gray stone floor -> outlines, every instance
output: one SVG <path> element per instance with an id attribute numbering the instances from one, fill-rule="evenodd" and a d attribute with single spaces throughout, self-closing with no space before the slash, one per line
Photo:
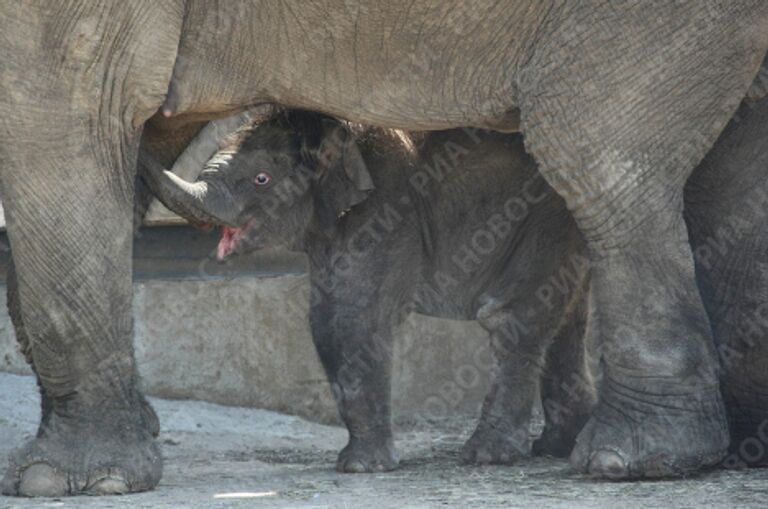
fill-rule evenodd
<path id="1" fill-rule="evenodd" d="M 535 459 L 513 467 L 471 467 L 459 465 L 456 452 L 472 427 L 472 418 L 459 418 L 425 429 L 398 432 L 398 446 L 404 458 L 402 468 L 396 472 L 374 475 L 341 475 L 332 470 L 337 450 L 345 444 L 346 433 L 341 428 L 326 426 L 268 411 L 220 406 L 201 402 L 152 399 L 164 427 L 160 438 L 166 459 L 164 480 L 154 492 L 108 498 L 28 499 L 0 497 L 0 508 L 225 508 L 256 507 L 347 508 L 431 507 L 578 508 L 768 508 L 768 470 L 710 472 L 695 478 L 674 481 L 626 483 L 594 482 L 568 473 L 565 460 Z M 5 456 L 9 450 L 31 434 L 36 427 L 39 409 L 33 378 L 0 373 L 0 455 Z"/>

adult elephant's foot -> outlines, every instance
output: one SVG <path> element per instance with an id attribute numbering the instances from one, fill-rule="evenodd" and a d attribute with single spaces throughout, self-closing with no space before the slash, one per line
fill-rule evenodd
<path id="1" fill-rule="evenodd" d="M 366 440 L 351 438 L 348 444 L 340 453 L 337 462 L 336 469 L 343 473 L 366 473 L 392 471 L 399 466 L 399 457 L 395 449 L 391 438 L 384 439 Z"/>
<path id="2" fill-rule="evenodd" d="M 612 479 L 625 479 L 677 477 L 717 464 L 726 454 L 729 442 L 728 432 L 722 400 L 717 385 L 696 393 L 683 393 L 680 386 L 672 383 L 657 384 L 640 390 L 623 385 L 606 377 L 600 401 L 588 423 L 579 435 L 571 457 L 571 464 L 576 470 L 596 477 Z"/>
<path id="3" fill-rule="evenodd" d="M 103 420 L 111 419 L 112 423 L 98 422 L 87 424 L 80 420 L 75 424 L 54 415 L 39 437 L 29 442 L 11 454 L 9 466 L 0 486 L 5 495 L 54 497 L 79 494 L 106 495 L 143 491 L 154 488 L 159 482 L 162 472 L 162 457 L 144 418 L 135 419 L 137 412 L 118 422 L 113 414 Z"/>
<path id="4" fill-rule="evenodd" d="M 522 458 L 530 455 L 531 445 L 527 432 L 521 433 L 509 432 L 480 423 L 475 431 L 463 446 L 461 453 L 461 458 L 464 463 L 481 464 L 513 464 Z"/>

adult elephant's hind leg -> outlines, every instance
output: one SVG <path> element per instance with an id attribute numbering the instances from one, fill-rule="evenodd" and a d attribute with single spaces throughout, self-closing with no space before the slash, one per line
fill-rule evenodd
<path id="1" fill-rule="evenodd" d="M 570 460 L 576 469 L 598 476 L 628 478 L 677 475 L 719 462 L 728 444 L 728 435 L 716 376 L 712 337 L 694 278 L 693 264 L 680 204 L 682 182 L 652 182 L 659 174 L 643 180 L 636 175 L 621 172 L 621 162 L 607 158 L 591 168 L 592 174 L 574 172 L 573 178 L 592 186 L 596 193 L 583 201 L 569 201 L 588 243 L 594 307 L 590 317 L 600 336 L 603 378 L 599 399 L 590 419 L 579 435 Z M 567 196 L 567 183 L 553 180 L 553 187 Z M 617 189 L 602 188 L 598 180 L 607 181 L 615 178 Z M 544 168 L 557 168 L 542 157 Z M 638 167 L 630 163 L 631 171 L 643 171 Z"/>
<path id="2" fill-rule="evenodd" d="M 717 7 L 668 4 L 648 17 L 645 6 L 628 2 L 620 7 L 568 4 L 564 22 L 551 27 L 548 42 L 552 46 L 534 56 L 521 87 L 523 126 L 527 143 L 547 180 L 566 201 L 588 243 L 594 308 L 592 317 L 601 339 L 603 380 L 598 403 L 578 439 L 570 460 L 575 468 L 599 477 L 632 478 L 682 475 L 717 463 L 727 451 L 729 437 L 717 379 L 713 340 L 695 281 L 693 259 L 682 214 L 682 192 L 684 181 L 709 148 L 738 105 L 760 63 L 764 35 L 748 25 L 766 19 L 766 10 L 740 14 L 738 1 Z"/>
<path id="3" fill-rule="evenodd" d="M 0 89 L 0 175 L 9 236 L 17 275 L 15 298 L 28 347 L 28 353 L 50 406 L 36 437 L 13 453 L 2 484 L 3 494 L 49 496 L 122 493 L 150 489 L 158 483 L 162 468 L 160 453 L 152 437 L 156 424 L 136 386 L 136 372 L 131 341 L 133 178 L 141 124 L 160 105 L 170 73 L 178 39 L 176 15 L 169 3 L 156 8 L 148 2 L 126 2 L 121 4 L 83 3 L 77 9 L 65 2 L 55 5 L 5 5 L 0 19 L 0 31 L 7 36 L 22 27 L 25 33 L 0 38 L 2 55 Z"/>

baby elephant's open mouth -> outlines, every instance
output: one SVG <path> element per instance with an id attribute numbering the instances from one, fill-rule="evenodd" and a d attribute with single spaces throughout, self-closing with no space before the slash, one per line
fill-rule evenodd
<path id="1" fill-rule="evenodd" d="M 240 241 L 243 237 L 244 227 L 233 228 L 226 226 L 222 226 L 222 232 L 220 240 L 217 246 L 217 260 L 222 261 L 236 250 Z"/>
<path id="2" fill-rule="evenodd" d="M 245 225 L 234 228 L 226 226 L 222 226 L 221 231 L 221 237 L 217 246 L 217 260 L 222 261 L 234 253 L 245 253 L 260 248 L 259 237 L 258 233 L 259 229 L 259 223 L 255 218 L 251 218 Z"/>

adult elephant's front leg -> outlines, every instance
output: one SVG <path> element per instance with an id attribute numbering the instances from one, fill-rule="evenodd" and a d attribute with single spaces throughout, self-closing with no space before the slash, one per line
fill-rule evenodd
<path id="1" fill-rule="evenodd" d="M 114 180 L 118 187 L 98 190 L 102 182 L 82 170 L 87 161 L 77 158 L 82 165 L 73 174 L 61 167 L 55 193 L 41 191 L 54 183 L 33 180 L 34 169 L 19 175 L 3 173 L 9 235 L 18 271 L 18 294 L 32 361 L 49 404 L 37 437 L 14 453 L 3 483 L 3 491 L 8 494 L 55 495 L 84 492 L 104 493 L 143 490 L 155 486 L 161 474 L 161 458 L 143 418 L 143 399 L 135 387 L 135 370 L 131 340 L 131 238 L 132 206 L 130 177 Z"/>
<path id="2" fill-rule="evenodd" d="M 178 13 L 167 4 L 160 7 L 135 2 L 119 4 L 86 3 L 80 6 L 44 3 L 4 4 L 0 21 L 2 61 L 0 87 L 0 180 L 17 278 L 14 297 L 28 344 L 28 353 L 49 405 L 36 437 L 13 453 L 1 487 L 4 494 L 56 496 L 81 493 L 104 494 L 145 490 L 156 486 L 161 474 L 161 457 L 151 434 L 157 430 L 153 415 L 136 387 L 136 372 L 132 348 L 131 263 L 134 170 L 141 124 L 161 104 L 178 42 Z"/>
<path id="3" fill-rule="evenodd" d="M 748 30 L 748 24 L 767 16 L 766 9 L 738 13 L 741 4 L 734 2 L 723 6 L 664 4 L 668 12 L 647 14 L 645 6 L 628 3 L 619 8 L 590 6 L 588 11 L 571 13 L 547 35 L 550 46 L 537 53 L 525 72 L 521 91 L 523 120 L 527 146 L 538 160 L 543 174 L 567 203 L 587 241 L 591 260 L 593 303 L 590 316 L 602 342 L 603 382 L 597 407 L 579 436 L 570 460 L 577 469 L 602 477 L 629 478 L 679 475 L 717 463 L 725 454 L 729 438 L 717 379 L 713 340 L 695 281 L 693 260 L 682 215 L 682 192 L 684 181 L 712 144 L 736 108 L 758 68 L 766 43 L 764 34 Z M 585 7 L 575 2 L 565 9 L 579 11 Z"/>

